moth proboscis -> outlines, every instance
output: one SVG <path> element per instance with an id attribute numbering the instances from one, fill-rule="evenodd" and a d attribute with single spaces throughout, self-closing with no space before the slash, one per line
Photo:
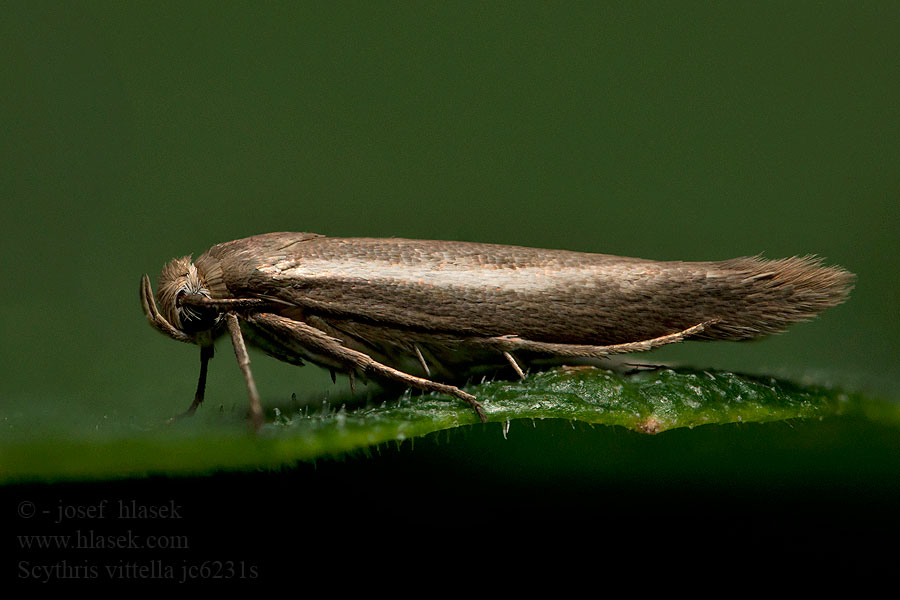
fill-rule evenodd
<path id="1" fill-rule="evenodd" d="M 317 234 L 284 232 L 259 235 L 216 245 L 192 262 L 189 255 L 169 262 L 161 271 L 156 299 L 147 274 L 141 278 L 141 305 L 151 325 L 171 338 L 201 347 L 201 369 L 195 396 L 185 415 L 191 415 L 203 401 L 208 367 L 215 339 L 228 332 L 249 391 L 251 423 L 257 431 L 265 419 L 250 365 L 247 342 L 282 361 L 301 366 L 306 360 L 338 372 L 395 382 L 410 387 L 454 396 L 469 405 L 484 423 L 485 410 L 474 396 L 446 382 L 474 365 L 508 364 L 521 378 L 526 376 L 521 364 L 540 357 L 600 359 L 617 354 L 644 351 L 685 340 L 746 340 L 781 332 L 793 323 L 807 320 L 847 299 L 855 276 L 812 256 L 767 260 L 757 256 L 706 262 L 657 261 L 608 255 L 479 243 L 367 238 L 331 238 Z"/>

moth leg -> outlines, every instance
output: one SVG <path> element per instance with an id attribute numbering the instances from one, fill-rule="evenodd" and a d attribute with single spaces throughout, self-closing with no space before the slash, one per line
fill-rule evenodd
<path id="1" fill-rule="evenodd" d="M 201 346 L 201 368 L 194 400 L 185 415 L 193 415 L 196 410 L 204 399 L 209 360 L 213 358 L 214 354 L 214 345 Z"/>
<path id="2" fill-rule="evenodd" d="M 600 346 L 538 342 L 513 336 L 501 336 L 489 338 L 469 338 L 466 342 L 480 345 L 506 353 L 515 350 L 522 350 L 548 354 L 564 357 L 603 358 L 611 355 L 646 351 L 660 346 L 683 341 L 687 337 L 702 332 L 717 321 L 711 319 L 678 332 L 646 340 L 606 346 Z"/>
<path id="3" fill-rule="evenodd" d="M 666 368 L 666 365 L 647 364 L 641 363 L 629 363 L 627 362 L 622 364 L 631 368 L 625 373 L 631 375 L 639 372 L 648 371 L 656 371 L 661 370 Z"/>
<path id="4" fill-rule="evenodd" d="M 524 380 L 526 377 L 521 367 L 511 353 L 504 351 L 503 354 L 504 356 L 516 372 L 520 378 L 520 379 Z"/>
<path id="5" fill-rule="evenodd" d="M 417 344 L 414 344 L 413 347 L 415 351 L 417 357 L 427 377 L 431 376 L 430 370 Z"/>
<path id="6" fill-rule="evenodd" d="M 245 346 L 238 319 L 235 313 L 230 312 L 225 314 L 227 327 L 231 337 L 236 357 L 240 368 L 243 374 L 250 398 L 250 414 L 255 432 L 259 430 L 263 423 L 263 414 L 259 394 L 250 367 L 250 359 Z"/>
<path id="7" fill-rule="evenodd" d="M 308 351 L 323 355 L 342 365 L 350 372 L 358 372 L 364 375 L 374 375 L 420 389 L 452 395 L 472 406 L 482 423 L 487 421 L 482 407 L 475 397 L 451 385 L 443 384 L 426 379 L 413 376 L 380 363 L 363 353 L 343 346 L 340 341 L 305 323 L 269 313 L 258 313 L 247 317 L 251 322 L 255 322 L 268 329 L 278 331 L 287 339 L 291 339 Z"/>
<path id="8" fill-rule="evenodd" d="M 182 418 L 192 416 L 200 405 L 204 400 L 209 360 L 213 358 L 214 354 L 214 348 L 211 344 L 201 346 L 201 360 L 200 373 L 194 399 L 189 408 L 184 412 L 168 420 L 168 423 L 172 423 Z"/>

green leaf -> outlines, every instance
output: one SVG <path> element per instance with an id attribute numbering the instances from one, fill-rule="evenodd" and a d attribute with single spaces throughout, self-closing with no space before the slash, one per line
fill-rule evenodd
<path id="1" fill-rule="evenodd" d="M 168 425 L 163 420 L 142 424 L 123 416 L 73 422 L 71 429 L 49 430 L 22 415 L 6 415 L 7 433 L 0 445 L 0 478 L 7 481 L 106 478 L 155 474 L 189 474 L 225 469 L 273 468 L 402 441 L 464 426 L 490 427 L 492 422 L 504 436 L 511 420 L 557 419 L 620 427 L 647 434 L 658 434 L 675 428 L 692 428 L 702 425 L 857 417 L 900 428 L 900 405 L 825 386 L 801 385 L 777 378 L 742 375 L 729 372 L 660 368 L 625 373 L 591 367 L 569 367 L 537 373 L 520 382 L 494 381 L 465 388 L 482 401 L 489 425 L 481 425 L 471 409 L 454 398 L 411 393 L 376 404 L 359 406 L 357 398 L 311 408 L 292 401 L 279 406 L 268 406 L 268 422 L 257 436 L 251 433 L 242 409 L 226 412 L 205 405 L 196 416 Z"/>

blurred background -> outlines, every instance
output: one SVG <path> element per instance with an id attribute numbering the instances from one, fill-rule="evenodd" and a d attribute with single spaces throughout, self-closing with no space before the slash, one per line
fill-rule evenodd
<path id="1" fill-rule="evenodd" d="M 858 274 L 851 301 L 784 335 L 748 344 L 685 344 L 663 348 L 640 359 L 828 382 L 897 399 L 900 346 L 900 257 L 897 230 L 900 219 L 900 8 L 895 2 L 629 3 L 212 3 L 93 2 L 7 2 L 0 25 L 0 100 L 2 207 L 0 314 L 0 410 L 11 434 L 78 436 L 103 419 L 149 421 L 183 410 L 193 395 L 199 352 L 153 332 L 140 311 L 137 285 L 143 272 L 155 279 L 165 261 L 233 239 L 271 231 L 310 231 L 329 235 L 468 240 L 606 253 L 665 260 L 710 260 L 762 253 L 769 258 L 815 253 Z M 253 353 L 253 367 L 264 399 L 318 399 L 337 392 L 325 370 L 298 369 Z M 245 399 L 240 375 L 223 346 L 211 367 L 208 399 Z M 479 434 L 472 430 L 458 444 L 477 456 Z M 525 450 L 552 464 L 553 445 Z M 462 471 L 451 442 L 440 447 Z M 508 464 L 525 461 L 507 444 Z"/>

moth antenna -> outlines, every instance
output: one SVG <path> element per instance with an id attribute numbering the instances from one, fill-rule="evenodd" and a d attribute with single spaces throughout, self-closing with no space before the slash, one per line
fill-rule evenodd
<path id="1" fill-rule="evenodd" d="M 417 357 L 427 377 L 431 376 L 430 370 L 417 344 L 414 344 L 413 347 L 415 351 Z"/>
<path id="2" fill-rule="evenodd" d="M 525 374 L 516 360 L 510 352 L 504 350 L 503 354 L 504 356 L 522 380 L 526 378 Z"/>
<path id="3" fill-rule="evenodd" d="M 190 306 L 208 308 L 216 308 L 222 310 L 230 310 L 253 309 L 261 310 L 274 307 L 274 303 L 261 299 L 215 299 L 196 294 L 186 294 L 179 299 L 179 304 L 183 306 Z"/>

